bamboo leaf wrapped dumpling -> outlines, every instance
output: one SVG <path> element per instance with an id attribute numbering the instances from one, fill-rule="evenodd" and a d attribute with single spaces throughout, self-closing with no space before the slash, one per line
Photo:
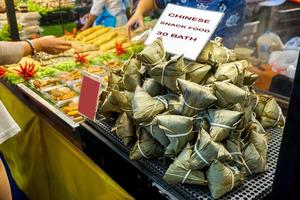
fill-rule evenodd
<path id="1" fill-rule="evenodd" d="M 202 86 L 192 82 L 180 79 L 178 79 L 178 85 L 182 94 L 184 99 L 184 103 L 183 107 L 182 114 L 186 116 L 193 116 L 202 110 L 203 110 L 207 108 L 213 104 L 217 99 L 213 93 L 213 89 L 209 87 L 206 86 Z"/>
<path id="2" fill-rule="evenodd" d="M 227 164 L 223 164 L 223 163 L 217 160 L 215 160 L 211 165 L 206 173 L 206 174 L 208 181 L 208 186 L 213 197 L 213 198 L 217 199 L 219 198 L 240 184 L 241 184 L 244 178 L 242 174 L 235 166 L 231 166 Z"/>
<path id="3" fill-rule="evenodd" d="M 258 152 L 263 158 L 265 161 L 267 158 L 267 153 L 268 147 L 269 135 L 264 129 L 260 123 L 256 120 L 252 122 L 248 129 L 248 134 L 247 141 L 253 144 L 257 150 Z"/>
<path id="4" fill-rule="evenodd" d="M 140 122 L 151 121 L 153 117 L 163 112 L 166 108 L 164 103 L 158 98 L 151 97 L 145 90 L 138 86 L 137 86 L 132 102 L 133 118 L 138 122 Z"/>
<path id="5" fill-rule="evenodd" d="M 131 102 L 132 103 L 133 96 L 134 94 L 130 92 L 124 91 L 126 92 L 121 92 L 117 90 L 112 90 L 112 94 L 113 94 L 120 107 L 122 111 L 126 112 L 127 116 L 131 119 L 133 118 L 132 106 Z"/>
<path id="6" fill-rule="evenodd" d="M 162 38 L 157 38 L 152 44 L 145 47 L 143 51 L 140 52 L 137 56 L 137 57 L 143 64 L 148 65 L 154 66 L 159 63 L 162 62 L 166 61 L 165 56 L 166 58 L 166 52 L 165 52 L 162 40 Z"/>
<path id="7" fill-rule="evenodd" d="M 242 151 L 243 155 L 243 157 L 247 166 L 250 169 L 251 173 L 249 174 L 253 174 L 265 172 L 268 168 L 266 159 L 260 154 L 252 143 L 250 143 L 246 145 Z"/>
<path id="8" fill-rule="evenodd" d="M 145 80 L 142 87 L 149 95 L 153 97 L 156 96 L 162 95 L 162 94 L 164 90 L 162 85 L 154 80 L 154 79 L 149 78 Z"/>
<path id="9" fill-rule="evenodd" d="M 194 136 L 193 131 L 193 122 L 191 118 L 177 115 L 159 115 L 161 116 L 157 116 L 158 124 L 160 129 L 163 130 L 165 134 L 168 138 L 170 142 L 165 151 L 165 156 L 169 157 L 173 157 L 177 155 L 185 146 L 188 142 L 192 140 Z"/>
<path id="10" fill-rule="evenodd" d="M 243 85 L 252 86 L 259 77 L 260 76 L 248 70 L 245 70 L 244 77 Z"/>
<path id="11" fill-rule="evenodd" d="M 226 63 L 231 62 L 236 60 L 236 55 L 234 51 L 232 50 L 230 50 L 223 46 L 222 41 L 219 39 L 221 38 L 217 38 L 213 41 L 209 41 L 200 54 L 197 59 L 197 62 L 203 63 L 207 63 L 213 66 L 214 66 Z"/>
<path id="12" fill-rule="evenodd" d="M 146 130 L 142 128 L 138 128 L 137 133 L 138 140 L 137 141 L 130 152 L 129 158 L 132 160 L 138 160 L 144 158 L 148 159 L 153 158 L 159 157 L 163 156 L 164 152 L 164 148 L 153 138 L 152 137 Z"/>
<path id="13" fill-rule="evenodd" d="M 163 130 L 159 128 L 158 123 L 158 116 L 157 116 L 149 123 L 142 123 L 141 126 L 143 126 L 147 131 L 147 132 L 151 134 L 151 136 L 159 142 L 165 148 L 169 145 L 170 141 Z"/>
<path id="14" fill-rule="evenodd" d="M 231 155 L 232 155 L 235 162 L 238 168 L 240 169 L 241 173 L 246 174 L 252 175 L 252 172 L 246 163 L 243 157 L 243 155 L 242 150 L 245 145 L 239 138 L 231 137 L 230 138 L 226 140 L 226 146 Z"/>
<path id="15" fill-rule="evenodd" d="M 123 76 L 122 80 L 122 84 L 119 84 L 120 88 L 125 89 L 129 91 L 134 92 L 137 86 L 141 86 L 142 85 L 141 74 L 139 73 L 140 63 L 139 61 L 133 58 L 128 61 L 128 62 L 123 68 L 124 73 Z"/>
<path id="16" fill-rule="evenodd" d="M 232 157 L 222 144 L 217 143 L 213 141 L 212 140 L 209 134 L 203 129 L 201 129 L 200 133 L 199 131 L 198 137 L 193 149 L 193 152 L 189 161 L 189 168 L 195 170 L 197 169 L 200 170 L 207 167 L 216 159 L 220 160 L 221 161 L 228 161 L 232 160 Z"/>
<path id="17" fill-rule="evenodd" d="M 168 114 L 181 115 L 182 110 L 183 106 L 183 102 L 184 102 L 183 98 L 180 94 L 180 96 L 175 94 L 166 94 L 168 95 L 164 95 L 163 97 L 168 103 L 168 107 L 167 111 L 170 113 Z"/>
<path id="18" fill-rule="evenodd" d="M 122 113 L 121 107 L 118 102 L 115 95 L 111 92 L 110 92 L 104 101 L 102 105 L 99 110 L 100 113 L 105 115 L 106 114 L 112 112 Z"/>
<path id="19" fill-rule="evenodd" d="M 232 156 L 235 161 L 242 166 L 243 165 L 242 150 L 242 142 L 238 139 L 240 138 L 231 137 L 226 140 L 226 147 L 229 152 Z"/>
<path id="20" fill-rule="evenodd" d="M 249 64 L 248 61 L 244 60 L 240 60 L 242 61 L 239 61 L 223 64 L 218 67 L 216 71 L 215 76 L 218 81 L 230 80 L 231 82 L 232 83 L 236 85 L 241 86 L 243 85 L 244 75 L 245 68 L 247 68 Z"/>
<path id="21" fill-rule="evenodd" d="M 212 140 L 218 142 L 222 141 L 228 137 L 232 130 L 234 130 L 240 122 L 244 114 L 240 112 L 227 110 L 221 109 L 219 110 L 211 109 L 209 110 L 208 111 L 208 120 L 209 118 L 211 128 L 210 129 L 210 133 Z"/>
<path id="22" fill-rule="evenodd" d="M 248 141 L 252 143 L 254 145 L 258 152 L 263 158 L 265 160 L 267 159 L 267 155 L 268 145 L 269 136 L 266 132 L 266 134 L 260 134 L 252 130 L 251 131 L 248 137 Z"/>
<path id="23" fill-rule="evenodd" d="M 209 131 L 210 127 L 209 122 L 207 119 L 207 113 L 206 111 L 202 111 L 200 112 L 195 116 L 193 120 L 194 124 L 193 126 L 194 126 L 193 128 L 194 132 L 199 132 L 202 128 L 206 131 Z"/>
<path id="24" fill-rule="evenodd" d="M 246 129 L 245 128 L 249 126 L 251 122 L 253 115 L 252 107 L 250 106 L 243 107 L 240 103 L 238 103 L 234 105 L 231 110 L 234 111 L 236 111 L 244 113 L 243 117 L 241 121 L 236 128 L 237 129 L 233 131 L 235 132 L 239 132 L 238 134 L 240 138 L 242 132 Z"/>
<path id="25" fill-rule="evenodd" d="M 266 95 L 261 95 L 260 94 L 258 103 L 254 111 L 255 111 L 257 118 L 261 124 L 264 128 L 269 128 L 277 126 L 284 126 L 285 120 L 281 109 L 273 97 Z"/>
<path id="26" fill-rule="evenodd" d="M 206 78 L 204 85 L 208 85 L 213 84 L 213 83 L 218 81 L 215 76 L 215 74 L 211 73 L 209 73 Z"/>
<path id="27" fill-rule="evenodd" d="M 184 70 L 184 66 L 183 55 L 179 55 L 181 56 L 176 56 L 172 57 L 169 61 L 160 63 L 153 67 L 150 72 L 150 76 L 156 81 L 162 85 L 166 87 L 175 93 L 179 93 L 179 90 L 176 82 L 177 78 L 185 78 Z"/>
<path id="28" fill-rule="evenodd" d="M 170 165 L 163 178 L 167 183 L 172 184 L 180 184 L 178 183 L 186 184 L 184 183 L 189 184 L 206 186 L 207 184 L 207 180 L 205 179 L 205 175 L 203 172 L 196 170 L 191 170 L 187 168 L 185 164 L 186 164 L 190 157 L 192 152 L 191 148 L 189 144 L 187 144 L 187 145 L 184 149 L 175 160 L 173 164 Z"/>
<path id="29" fill-rule="evenodd" d="M 250 92 L 248 92 L 240 88 L 233 84 L 224 82 L 215 82 L 214 85 L 216 89 L 215 92 L 215 96 L 217 97 L 218 101 L 217 100 L 217 105 L 222 108 L 226 108 L 231 106 L 237 103 L 243 103 L 247 101 L 249 102 L 250 100 Z"/>
<path id="30" fill-rule="evenodd" d="M 108 87 L 112 89 L 118 90 L 121 88 L 118 86 L 122 84 L 122 77 L 119 76 L 114 73 L 110 72 L 110 74 L 108 80 Z"/>
<path id="31" fill-rule="evenodd" d="M 121 139 L 123 143 L 127 146 L 133 143 L 136 139 L 136 133 L 135 128 L 133 124 L 129 118 L 128 117 L 126 113 L 123 113 L 122 115 L 121 113 L 116 122 L 115 129 L 117 136 Z"/>
<path id="32" fill-rule="evenodd" d="M 202 84 L 205 78 L 209 72 L 211 68 L 211 66 L 209 65 L 192 62 L 188 64 L 187 64 L 186 68 L 185 66 L 186 79 L 192 82 L 200 84 L 201 82 Z"/>

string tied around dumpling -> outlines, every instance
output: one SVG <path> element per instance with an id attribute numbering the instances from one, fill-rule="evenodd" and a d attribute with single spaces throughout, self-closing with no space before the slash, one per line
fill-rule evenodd
<path id="1" fill-rule="evenodd" d="M 148 66 L 152 67 L 157 65 L 165 60 L 166 56 L 166 52 L 164 51 L 163 57 L 158 61 L 152 64 L 144 63 L 142 63 L 146 66 Z"/>
<path id="2" fill-rule="evenodd" d="M 213 127 L 225 128 L 226 129 L 235 130 L 236 128 L 237 127 L 233 127 L 223 124 L 211 122 L 210 125 Z"/>
<path id="3" fill-rule="evenodd" d="M 276 121 L 273 126 L 274 127 L 276 127 L 277 126 L 279 122 L 281 117 L 283 118 L 284 123 L 285 125 L 285 120 L 283 116 L 282 110 L 279 105 L 277 105 L 279 112 L 278 117 Z"/>
<path id="4" fill-rule="evenodd" d="M 226 128 L 224 129 L 234 130 L 236 129 L 238 124 L 239 124 L 244 117 L 244 115 L 242 118 L 237 121 L 237 122 L 232 125 L 234 126 L 229 126 L 227 125 L 214 122 L 211 122 L 211 120 L 209 116 L 208 119 L 211 127 L 210 128 L 211 131 L 213 127 Z M 214 136 L 217 137 L 217 136 L 218 135 Z"/>
<path id="5" fill-rule="evenodd" d="M 165 133 L 166 136 L 172 138 L 183 137 L 188 135 L 192 133 L 193 129 L 193 126 L 191 126 L 191 128 L 188 132 L 184 133 L 178 133 L 173 135 Z M 158 125 L 159 127 L 160 128 L 164 130 L 165 131 L 166 131 L 170 132 L 175 133 L 175 132 L 167 128 L 160 125 Z"/>
<path id="6" fill-rule="evenodd" d="M 144 158 L 149 159 L 151 159 L 149 157 L 144 154 L 140 146 L 139 141 L 137 141 L 137 145 L 138 149 Z"/>
<path id="7" fill-rule="evenodd" d="M 205 162 L 206 165 L 209 165 L 209 163 L 201 154 L 198 150 L 196 146 L 198 145 L 195 145 L 194 148 L 194 150 L 200 159 Z"/>
<path id="8" fill-rule="evenodd" d="M 256 94 L 255 97 L 256 95 L 256 100 L 255 104 L 253 108 L 254 110 L 256 108 L 259 102 L 259 98 Z"/>
<path id="9" fill-rule="evenodd" d="M 127 88 L 125 81 L 125 76 L 127 75 L 124 75 L 123 79 L 122 77 L 122 81 L 124 88 L 124 89 L 128 90 L 128 86 Z"/>
<path id="10" fill-rule="evenodd" d="M 156 102 L 151 111 L 150 115 L 148 116 L 152 116 L 154 111 L 155 111 L 156 108 L 158 104 L 159 100 L 156 100 Z"/>
<path id="11" fill-rule="evenodd" d="M 191 62 L 187 64 L 183 69 L 184 72 L 190 73 L 192 71 L 186 71 L 187 68 L 194 64 L 195 63 Z"/>
<path id="12" fill-rule="evenodd" d="M 251 176 L 253 173 L 252 172 L 246 163 L 243 157 L 241 152 L 230 152 L 231 155 L 237 155 L 241 157 L 239 157 L 242 162 L 242 163 L 245 167 Z"/>
<path id="13" fill-rule="evenodd" d="M 128 109 L 124 108 L 121 107 L 121 111 L 122 110 L 125 112 L 132 112 L 133 110 L 132 109 Z"/>
<path id="14" fill-rule="evenodd" d="M 215 36 L 214 42 L 215 40 L 215 44 L 219 47 L 223 46 L 223 38 L 218 36 L 216 38 Z"/>
<path id="15" fill-rule="evenodd" d="M 235 183 L 234 174 L 231 169 L 232 168 L 228 167 L 231 175 L 231 185 L 230 189 L 231 191 L 234 187 Z"/>
<path id="16" fill-rule="evenodd" d="M 236 83 L 238 79 L 238 77 L 240 73 L 238 64 L 235 62 L 233 63 L 234 67 L 235 71 L 236 69 L 237 76 L 235 82 Z"/>
<path id="17" fill-rule="evenodd" d="M 183 179 L 181 183 L 184 184 L 186 180 L 190 174 L 192 170 L 190 169 L 186 174 Z"/>
<path id="18" fill-rule="evenodd" d="M 234 169 L 230 166 L 228 164 L 224 164 L 225 166 L 225 168 L 226 166 L 228 170 L 229 169 L 231 177 L 231 185 L 230 189 L 231 191 L 234 187 L 235 183 L 235 179 L 233 170 L 236 170 Z"/>
<path id="19" fill-rule="evenodd" d="M 149 125 L 150 129 L 150 133 L 152 137 L 154 137 L 154 133 L 153 128 L 154 125 L 152 121 L 151 123 L 146 124 L 144 123 L 140 123 L 141 126 L 148 127 Z"/>
<path id="20" fill-rule="evenodd" d="M 200 111 L 205 109 L 203 108 L 197 108 L 190 105 L 184 100 L 186 99 L 182 100 L 184 101 L 184 105 L 185 105 L 190 108 L 194 110 Z"/>
<path id="21" fill-rule="evenodd" d="M 237 150 L 239 151 L 234 152 L 230 152 L 231 155 L 235 155 L 239 156 L 239 157 L 242 162 L 242 163 L 245 167 L 251 176 L 253 173 L 252 172 L 246 163 L 243 157 L 243 154 L 241 152 L 240 147 L 237 147 Z M 239 142 L 244 143 L 242 141 Z"/>
<path id="22" fill-rule="evenodd" d="M 161 80 L 160 84 L 163 85 L 164 85 L 164 79 L 165 69 L 167 65 L 165 65 L 162 70 Z"/>
<path id="23" fill-rule="evenodd" d="M 163 103 L 166 109 L 168 109 L 168 101 L 162 96 L 156 96 L 155 98 Z"/>
<path id="24" fill-rule="evenodd" d="M 227 64 L 230 60 L 230 54 L 228 53 L 231 53 L 231 50 L 230 50 L 224 46 L 223 48 L 224 48 L 226 55 L 226 62 Z"/>
<path id="25" fill-rule="evenodd" d="M 208 119 L 207 118 L 206 116 L 197 116 L 199 117 L 195 117 L 194 116 L 193 121 L 198 120 Z"/>
<path id="26" fill-rule="evenodd" d="M 250 92 L 246 91 L 245 90 L 245 94 L 243 102 L 246 102 L 248 99 L 247 105 L 246 103 L 247 106 L 250 105 L 251 101 L 250 95 L 251 96 Z"/>
<path id="27" fill-rule="evenodd" d="M 184 105 L 185 105 L 191 109 L 198 111 L 202 111 L 207 109 L 214 105 L 214 103 L 213 103 L 205 108 L 199 108 L 189 105 L 186 101 L 184 97 L 183 100 Z"/>
<path id="28" fill-rule="evenodd" d="M 240 159 L 241 159 L 243 164 L 251 176 L 253 173 L 252 172 L 246 163 L 243 157 L 241 155 Z"/>

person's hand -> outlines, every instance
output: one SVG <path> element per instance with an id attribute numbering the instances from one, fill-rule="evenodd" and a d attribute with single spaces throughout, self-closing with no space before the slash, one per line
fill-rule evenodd
<path id="1" fill-rule="evenodd" d="M 79 30 L 82 31 L 83 31 L 89 28 L 88 23 L 87 23 L 90 16 L 90 14 L 88 13 L 84 15 L 80 20 L 81 23 L 85 25 Z"/>
<path id="2" fill-rule="evenodd" d="M 134 15 L 131 17 L 126 26 L 126 31 L 128 35 L 129 39 L 131 39 L 131 32 L 133 28 L 136 28 L 133 26 L 137 25 L 142 28 L 144 27 L 144 19 L 142 13 L 138 12 L 137 10 Z"/>
<path id="3" fill-rule="evenodd" d="M 47 36 L 43 37 L 33 40 L 33 42 L 37 51 L 43 51 L 50 54 L 58 54 L 70 49 L 72 46 L 73 45 L 69 42 L 64 41 L 56 38 L 57 37 L 51 36 Z"/>
<path id="4" fill-rule="evenodd" d="M 83 31 L 89 28 L 90 27 L 86 24 L 88 23 L 84 24 L 84 26 L 79 30 L 82 31 Z"/>
<path id="5" fill-rule="evenodd" d="M 89 17 L 90 13 L 85 14 L 83 17 L 81 17 L 82 22 L 83 21 L 87 21 Z"/>

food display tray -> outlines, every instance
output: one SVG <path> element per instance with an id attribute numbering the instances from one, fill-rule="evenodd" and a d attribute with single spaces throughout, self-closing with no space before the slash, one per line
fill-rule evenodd
<path id="1" fill-rule="evenodd" d="M 36 100 L 40 103 L 50 111 L 53 113 L 68 124 L 68 125 L 74 129 L 78 127 L 79 127 L 79 123 L 75 122 L 69 117 L 61 111 L 48 101 L 46 100 L 35 92 L 30 88 L 24 84 L 20 83 L 22 84 L 18 84 L 18 86 L 23 92 L 32 97 L 32 98 Z"/>
<path id="2" fill-rule="evenodd" d="M 275 128 L 267 130 L 270 134 L 270 138 L 268 152 L 268 163 L 269 169 L 264 173 L 247 178 L 243 183 L 219 199 L 226 200 L 237 200 L 258 199 L 262 199 L 271 193 L 279 152 L 283 130 L 279 128 Z M 208 188 L 207 187 L 186 185 L 180 184 L 172 186 L 163 181 L 163 177 L 171 161 L 152 159 L 150 160 L 146 159 L 142 159 L 138 161 L 131 161 L 127 159 L 146 174 L 152 181 L 152 185 L 157 187 L 161 193 L 169 199 L 187 199 L 208 200 L 213 199 Z M 123 154 L 128 157 L 129 154 L 130 148 L 125 146 L 115 134 L 111 132 L 112 128 L 112 123 L 102 120 L 97 120 L 94 122 L 90 121 L 86 121 L 86 124 L 91 127 L 94 131 L 89 131 L 98 138 L 105 136 L 110 142 L 121 150 Z"/>

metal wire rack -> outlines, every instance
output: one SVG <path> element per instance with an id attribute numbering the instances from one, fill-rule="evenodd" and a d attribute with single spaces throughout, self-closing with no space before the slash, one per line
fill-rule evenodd
<path id="1" fill-rule="evenodd" d="M 268 195 L 271 191 L 277 163 L 279 152 L 282 136 L 282 129 L 277 128 L 273 128 L 268 130 L 271 136 L 270 139 L 268 153 L 268 164 L 269 168 L 267 172 L 254 176 L 245 180 L 242 184 L 225 195 L 219 199 L 226 200 L 239 200 L 258 199 L 262 199 Z M 156 176 L 159 182 L 154 184 L 161 189 L 168 192 L 162 192 L 165 194 L 171 199 L 187 199 L 208 200 L 213 199 L 207 187 L 193 186 L 180 184 L 172 186 L 163 181 L 163 176 L 169 166 L 170 162 L 163 162 L 162 160 L 154 159 L 149 160 L 145 159 L 142 159 L 137 162 L 153 176 Z M 110 122 L 97 120 L 99 121 L 93 122 L 88 122 L 88 124 L 92 126 L 96 130 L 98 134 L 102 134 L 105 136 L 123 151 L 127 154 L 129 154 L 130 148 L 125 146 L 121 141 L 115 134 L 111 132 L 112 126 Z"/>

